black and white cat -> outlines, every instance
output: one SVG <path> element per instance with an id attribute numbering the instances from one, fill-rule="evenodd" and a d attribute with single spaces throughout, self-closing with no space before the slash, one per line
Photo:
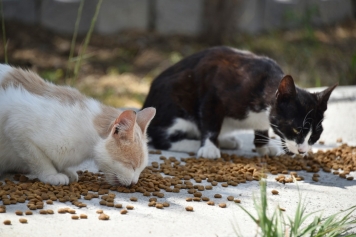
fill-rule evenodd
<path id="1" fill-rule="evenodd" d="M 158 112 L 148 128 L 148 134 L 151 139 L 150 143 L 157 149 L 190 152 L 196 152 L 199 157 L 215 158 L 220 157 L 219 147 L 226 149 L 232 149 L 239 148 L 239 143 L 230 133 L 239 129 L 253 129 L 255 134 L 254 142 L 257 152 L 262 155 L 276 155 L 279 150 L 275 143 L 269 142 L 268 131 L 271 125 L 274 132 L 280 136 L 284 151 L 299 154 L 306 153 L 319 138 L 323 130 L 322 123 L 330 94 L 337 85 L 332 86 L 319 93 L 310 93 L 300 88 L 296 87 L 291 76 L 285 75 L 277 63 L 269 58 L 256 55 L 252 53 L 228 47 L 221 46 L 207 49 L 185 58 L 160 74 L 153 82 L 143 107 L 155 107 Z"/>

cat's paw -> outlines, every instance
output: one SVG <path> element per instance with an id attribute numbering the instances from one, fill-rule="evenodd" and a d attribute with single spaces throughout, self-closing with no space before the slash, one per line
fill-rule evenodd
<path id="1" fill-rule="evenodd" d="M 57 174 L 44 175 L 40 175 L 39 178 L 42 182 L 47 183 L 54 185 L 68 185 L 69 183 L 69 177 L 66 175 L 61 173 L 57 173 Z"/>
<path id="2" fill-rule="evenodd" d="M 278 148 L 278 147 L 271 145 L 267 145 L 260 147 L 256 147 L 256 151 L 262 156 L 266 155 L 271 156 L 275 156 L 281 153 L 281 152 Z"/>
<path id="3" fill-rule="evenodd" d="M 78 181 L 78 176 L 77 172 L 69 169 L 65 169 L 64 172 L 68 177 L 69 178 L 69 182 L 74 182 Z"/>
<path id="4" fill-rule="evenodd" d="M 220 151 L 216 146 L 212 145 L 206 145 L 202 147 L 198 150 L 197 157 L 212 158 L 220 158 L 221 156 Z"/>
<path id="5" fill-rule="evenodd" d="M 237 138 L 233 136 L 229 136 L 225 137 L 219 138 L 219 143 L 221 148 L 224 149 L 240 149 L 241 147 L 241 141 Z"/>

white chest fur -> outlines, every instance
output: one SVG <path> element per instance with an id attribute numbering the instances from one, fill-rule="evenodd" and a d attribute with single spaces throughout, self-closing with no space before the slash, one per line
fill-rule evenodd
<path id="1" fill-rule="evenodd" d="M 236 130 L 243 129 L 250 129 L 263 131 L 264 130 L 268 130 L 270 126 L 268 117 L 269 115 L 270 110 L 269 108 L 265 111 L 264 111 L 257 113 L 253 112 L 249 112 L 247 118 L 243 120 L 240 120 L 234 119 L 230 117 L 226 117 L 223 122 L 222 127 L 220 134 L 224 134 L 229 133 Z"/>

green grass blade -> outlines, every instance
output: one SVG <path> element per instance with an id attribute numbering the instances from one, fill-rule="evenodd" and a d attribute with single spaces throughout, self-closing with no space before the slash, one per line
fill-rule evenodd
<path id="1" fill-rule="evenodd" d="M 75 45 L 78 32 L 80 22 L 82 14 L 82 12 L 85 0 L 81 0 L 78 10 L 77 16 L 75 24 L 75 26 L 71 43 L 70 52 L 67 64 L 66 79 L 69 77 L 69 71 L 71 67 L 72 60 L 74 55 Z"/>
<path id="2" fill-rule="evenodd" d="M 97 4 L 95 12 L 93 17 L 91 23 L 89 30 L 85 38 L 84 44 L 79 57 L 79 60 L 76 62 L 74 70 L 74 78 L 72 84 L 76 84 L 75 83 L 78 77 L 79 70 L 81 66 L 82 60 L 85 53 L 91 37 L 98 15 L 100 11 L 101 5 L 103 1 L 104 0 L 99 0 L 98 4 Z"/>
<path id="3" fill-rule="evenodd" d="M 7 49 L 7 43 L 6 36 L 5 23 L 3 11 L 3 2 L 4 1 L 0 0 L 0 9 L 2 24 L 3 43 L 4 49 L 4 60 L 6 64 L 8 64 Z"/>

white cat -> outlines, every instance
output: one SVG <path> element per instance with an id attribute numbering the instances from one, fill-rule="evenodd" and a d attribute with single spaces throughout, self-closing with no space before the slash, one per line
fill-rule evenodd
<path id="1" fill-rule="evenodd" d="M 9 171 L 25 171 L 36 175 L 41 181 L 56 185 L 67 184 L 78 179 L 77 173 L 68 168 L 77 165 L 88 159 L 94 159 L 99 169 L 104 172 L 108 181 L 112 184 L 118 184 L 127 186 L 136 183 L 142 170 L 146 167 L 148 160 L 146 129 L 156 112 L 155 108 L 148 108 L 136 113 L 130 110 L 122 111 L 104 105 L 93 99 L 87 98 L 74 88 L 63 86 L 58 86 L 43 80 L 35 73 L 5 65 L 0 65 L 0 174 Z"/>

